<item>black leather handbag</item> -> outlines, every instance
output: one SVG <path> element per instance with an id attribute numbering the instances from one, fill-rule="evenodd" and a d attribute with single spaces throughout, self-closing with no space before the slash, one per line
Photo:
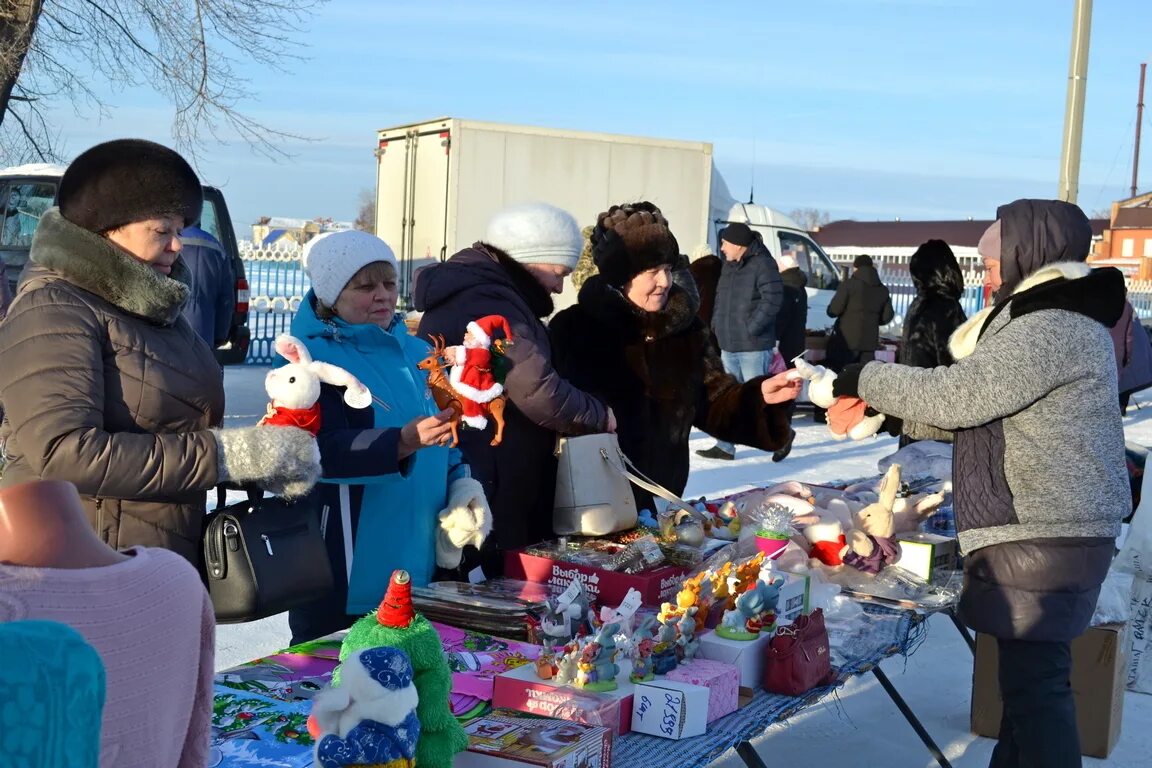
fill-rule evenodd
<path id="1" fill-rule="evenodd" d="M 258 620 L 325 597 L 333 588 L 333 577 L 321 526 L 318 493 L 290 501 L 277 497 L 265 497 L 262 491 L 247 489 L 248 501 L 225 506 L 226 489 L 220 485 L 217 489 L 217 509 L 207 515 L 203 549 L 206 581 L 218 623 L 237 623 Z"/>

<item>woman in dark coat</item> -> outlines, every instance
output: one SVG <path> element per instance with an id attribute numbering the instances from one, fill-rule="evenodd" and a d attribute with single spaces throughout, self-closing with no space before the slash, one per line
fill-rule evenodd
<path id="1" fill-rule="evenodd" d="M 647 202 L 612 208 L 599 216 L 592 237 L 593 257 L 600 273 L 585 282 L 576 305 L 559 313 L 550 323 L 556 369 L 572 383 L 604 400 L 617 416 L 620 447 L 641 472 L 678 495 L 683 493 L 689 476 L 688 440 L 693 426 L 719 438 L 771 451 L 783 446 L 789 437 L 788 401 L 794 399 L 800 386 L 785 376 L 759 377 L 741 385 L 725 372 L 707 326 L 697 317 L 695 303 L 670 279 L 680 249 L 659 209 Z M 653 509 L 651 495 L 634 488 L 639 507 Z"/>
<path id="2" fill-rule="evenodd" d="M 948 347 L 950 335 L 967 319 L 960 302 L 964 287 L 963 274 L 951 249 L 943 240 L 933 239 L 922 244 L 910 259 L 909 270 L 916 292 L 905 317 L 898 362 L 905 365 L 927 368 L 950 365 L 955 361 Z M 952 434 L 941 429 L 934 439 L 951 442 Z M 903 433 L 900 437 L 900 448 L 916 440 Z M 921 440 L 929 435 L 921 435 Z"/>
<path id="3" fill-rule="evenodd" d="M 611 431 L 616 427 L 609 408 L 559 375 L 553 367 L 551 343 L 542 320 L 553 313 L 552 294 L 561 293 L 564 279 L 575 267 L 584 239 L 574 219 L 565 211 L 540 203 L 511 207 L 497 214 L 489 224 L 485 240 L 457 253 L 446 262 L 423 269 L 416 275 L 415 307 L 424 313 L 419 325 L 418 336 L 442 335 L 449 344 L 461 344 L 467 323 L 487 315 L 502 315 L 509 322 L 513 337 L 507 356 L 512 364 L 504 383 L 506 428 L 501 446 L 491 447 L 493 425 L 482 431 L 467 429 L 460 431 L 461 448 L 474 476 L 482 483 L 493 514 L 493 532 L 479 554 L 467 547 L 461 565 L 450 576 L 465 579 L 478 563 L 488 577 L 503 573 L 503 551 L 527 546 L 551 537 L 557 463 L 554 454 L 557 436 Z"/>

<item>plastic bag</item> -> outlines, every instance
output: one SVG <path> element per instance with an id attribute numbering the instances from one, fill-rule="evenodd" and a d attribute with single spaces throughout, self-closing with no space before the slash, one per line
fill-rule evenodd
<path id="1" fill-rule="evenodd" d="M 1110 570 L 1132 577 L 1128 603 L 1130 614 L 1129 632 L 1128 675 L 1127 687 L 1132 690 L 1152 694 L 1152 664 L 1144 662 L 1145 655 L 1152 650 L 1152 493 L 1142 494 L 1140 505 L 1135 511 L 1121 550 L 1113 561 Z"/>

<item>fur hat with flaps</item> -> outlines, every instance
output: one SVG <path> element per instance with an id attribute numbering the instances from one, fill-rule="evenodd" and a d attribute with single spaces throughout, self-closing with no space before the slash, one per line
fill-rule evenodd
<path id="1" fill-rule="evenodd" d="M 69 165 L 60 181 L 58 199 L 59 212 L 67 220 L 91 232 L 101 234 L 131 223 L 168 216 L 180 216 L 185 227 L 199 222 L 203 200 L 202 186 L 194 170 L 180 154 L 160 144 L 140 139 L 119 139 L 96 145 L 80 155 Z"/>
<path id="2" fill-rule="evenodd" d="M 591 235 L 592 257 L 600 273 L 612 286 L 621 287 L 639 273 L 661 266 L 675 267 L 680 257 L 679 246 L 659 208 L 650 202 L 645 201 L 632 204 L 618 205 L 599 215 Z"/>

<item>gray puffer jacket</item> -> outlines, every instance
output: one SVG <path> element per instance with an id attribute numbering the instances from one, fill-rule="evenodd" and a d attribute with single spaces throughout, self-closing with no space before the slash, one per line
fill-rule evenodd
<path id="1" fill-rule="evenodd" d="M 1124 281 L 1117 269 L 1092 270 L 1082 263 L 1064 262 L 1043 267 L 1019 285 L 1009 300 L 978 313 L 955 332 L 950 345 L 956 364 L 928 369 L 870 363 L 860 372 L 859 396 L 881 412 L 955 431 L 954 468 L 954 505 L 960 545 L 968 557 L 961 613 L 971 627 L 998 637 L 1040 641 L 1071 640 L 1087 628 L 1124 514 L 1132 509 L 1117 399 L 1115 362 L 1108 330 L 1123 309 Z"/>
<path id="2" fill-rule="evenodd" d="M 729 352 L 749 352 L 770 350 L 776 343 L 776 318 L 783 299 L 783 289 L 779 271 L 774 258 L 760 239 L 756 238 L 740 261 L 724 261 L 717 289 L 712 320 L 712 326 L 721 350 Z"/>
<path id="3" fill-rule="evenodd" d="M 0 399 L 6 410 L 2 431 L 8 456 L 2 487 L 43 478 L 70 481 L 77 486 L 92 524 L 105 541 L 118 549 L 136 545 L 166 547 L 197 563 L 205 508 L 205 492 L 218 481 L 218 446 L 209 427 L 220 425 L 224 408 L 223 374 L 210 349 L 180 315 L 187 293 L 187 269 L 179 258 L 167 278 L 119 250 L 105 239 L 73 224 L 53 209 L 45 213 L 38 228 L 20 288 L 0 329 Z"/>

